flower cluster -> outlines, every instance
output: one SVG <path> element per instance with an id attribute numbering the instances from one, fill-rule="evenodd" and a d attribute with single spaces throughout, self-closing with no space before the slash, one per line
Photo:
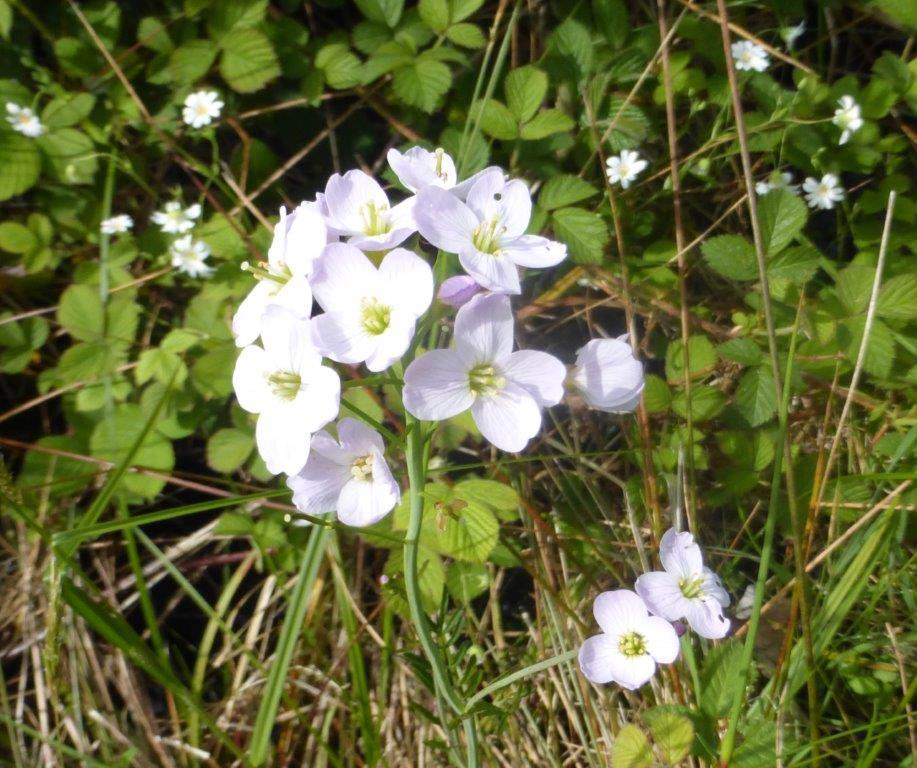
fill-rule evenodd
<path id="1" fill-rule="evenodd" d="M 305 514 L 335 513 L 347 525 L 369 525 L 381 519 L 397 504 L 401 494 L 385 459 L 385 445 L 378 431 L 347 417 L 336 424 L 336 436 L 324 429 L 339 417 L 341 381 L 331 363 L 365 367 L 375 375 L 390 370 L 411 352 L 402 376 L 399 366 L 387 381 L 399 385 L 405 410 L 417 420 L 444 421 L 468 410 L 484 438 L 503 451 L 521 451 L 540 430 L 543 410 L 561 402 L 568 370 L 559 359 L 543 351 L 514 349 L 515 331 L 511 297 L 521 292 L 520 269 L 553 267 L 566 257 L 565 245 L 527 232 L 533 208 L 528 186 L 493 166 L 459 182 L 453 159 L 446 152 L 415 147 L 405 152 L 390 150 L 389 165 L 410 196 L 395 202 L 376 180 L 360 169 L 333 175 L 316 199 L 280 213 L 266 261 L 241 266 L 258 280 L 238 308 L 231 325 L 240 352 L 232 379 L 240 406 L 257 417 L 256 444 L 269 472 L 286 475 L 297 508 Z M 626 340 L 596 339 L 580 350 L 568 382 L 589 406 L 612 413 L 635 410 L 643 388 L 643 369 Z M 429 243 L 444 252 L 445 264 L 460 265 L 466 273 L 443 280 L 437 292 L 444 304 L 457 308 L 450 347 L 413 354 L 424 343 L 417 333 L 437 291 L 431 265 L 411 243 Z"/>
<path id="2" fill-rule="evenodd" d="M 656 665 L 672 663 L 679 655 L 678 633 L 672 623 L 683 619 L 700 636 L 711 639 L 722 639 L 731 626 L 722 609 L 730 604 L 730 597 L 713 571 L 704 565 L 702 553 L 691 534 L 670 529 L 663 535 L 660 545 L 660 559 L 664 570 L 645 573 L 637 578 L 633 591 L 623 589 L 602 593 L 594 600 L 593 613 L 603 633 L 588 638 L 582 645 L 579 654 L 580 667 L 587 679 L 595 683 L 613 682 L 633 691 L 649 681 L 655 672 Z"/>

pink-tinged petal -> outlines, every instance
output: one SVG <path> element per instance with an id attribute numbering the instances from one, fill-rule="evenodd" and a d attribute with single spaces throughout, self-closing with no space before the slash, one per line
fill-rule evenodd
<path id="1" fill-rule="evenodd" d="M 501 243 L 501 251 L 504 256 L 519 266 L 530 268 L 546 268 L 554 266 L 565 259 L 567 255 L 567 249 L 564 244 L 536 235 L 523 235 Z"/>
<path id="2" fill-rule="evenodd" d="M 518 452 L 524 449 L 530 439 L 537 434 L 541 426 L 541 411 L 535 399 L 525 390 L 512 383 L 506 383 L 503 389 L 491 395 L 478 396 L 471 408 L 474 421 L 484 437 L 496 447 L 506 452 Z"/>
<path id="3" fill-rule="evenodd" d="M 352 477 L 349 464 L 345 465 L 331 461 L 316 450 L 314 443 L 320 435 L 313 437 L 313 447 L 305 466 L 298 474 L 287 478 L 287 485 L 293 492 L 293 501 L 298 510 L 306 514 L 316 515 L 329 513 L 335 510 L 341 490 Z"/>
<path id="4" fill-rule="evenodd" d="M 312 290 L 317 301 L 326 312 L 342 311 L 354 308 L 355 303 L 371 292 L 377 282 L 378 276 L 376 269 L 363 252 L 348 244 L 340 243 L 332 243 L 325 248 L 311 280 Z"/>
<path id="5" fill-rule="evenodd" d="M 232 330 L 237 347 L 245 347 L 255 342 L 260 335 L 263 314 L 280 287 L 269 280 L 262 280 L 255 285 L 239 306 L 232 320 Z"/>
<path id="6" fill-rule="evenodd" d="M 509 294 L 514 295 L 521 293 L 521 287 L 517 268 L 514 262 L 500 252 L 493 254 L 482 253 L 473 247 L 462 250 L 459 254 L 459 259 L 463 268 L 470 275 L 484 288 L 495 293 Z"/>
<path id="7" fill-rule="evenodd" d="M 340 443 L 326 431 L 322 430 L 314 434 L 312 440 L 310 457 L 316 454 L 320 455 L 327 461 L 342 467 L 347 467 L 348 471 L 356 454 L 350 451 Z M 338 429 L 340 435 L 340 423 Z M 348 420 L 344 419 L 341 423 Z"/>
<path id="8" fill-rule="evenodd" d="M 578 657 L 579 665 L 583 674 L 587 679 L 596 684 L 606 684 L 614 681 L 613 665 L 612 660 L 620 656 L 616 641 L 604 634 L 599 634 L 586 639 L 580 649 Z"/>
<path id="9" fill-rule="evenodd" d="M 432 350 L 412 362 L 405 371 L 403 397 L 405 408 L 417 418 L 422 420 L 437 421 L 450 418 L 470 408 L 475 399 L 469 387 L 468 370 L 459 356 L 452 350 Z"/>
<path id="10" fill-rule="evenodd" d="M 269 360 L 265 352 L 260 346 L 246 346 L 241 352 L 236 362 L 233 375 L 233 387 L 240 406 L 245 410 L 251 413 L 260 413 L 272 396 L 267 380 Z"/>
<path id="11" fill-rule="evenodd" d="M 721 581 L 717 575 L 708 567 L 704 567 L 703 572 L 703 579 L 702 590 L 704 594 L 711 597 L 716 600 L 724 607 L 728 607 L 731 602 L 731 598 L 729 594 L 723 586 Z"/>
<path id="12" fill-rule="evenodd" d="M 384 301 L 390 305 L 411 313 L 415 318 L 421 316 L 429 307 L 432 301 L 434 284 L 432 271 L 428 263 L 416 254 L 402 248 L 398 248 L 389 252 L 383 259 L 378 272 L 380 283 L 380 294 Z"/>
<path id="13" fill-rule="evenodd" d="M 327 183 L 324 201 L 327 206 L 331 226 L 346 233 L 355 233 L 362 232 L 364 224 L 361 208 L 367 204 L 373 204 L 379 211 L 388 207 L 388 200 L 384 191 L 377 181 L 361 170 L 352 170 L 343 175 L 334 174 Z"/>
<path id="14" fill-rule="evenodd" d="M 290 408 L 273 406 L 259 415 L 256 427 L 256 442 L 259 453 L 270 473 L 275 474 L 284 473 L 288 475 L 295 475 L 304 467 L 309 456 L 311 433 L 302 423 L 290 418 Z"/>
<path id="15" fill-rule="evenodd" d="M 340 409 L 340 399 L 341 383 L 338 374 L 332 369 L 326 366 L 318 365 L 309 371 L 308 377 L 304 377 L 301 391 L 297 395 L 294 401 L 298 415 L 309 432 L 316 432 L 337 417 Z"/>
<path id="16" fill-rule="evenodd" d="M 284 261 L 294 275 L 309 275 L 312 271 L 314 263 L 319 257 L 327 242 L 328 236 L 327 227 L 321 214 L 313 203 L 303 203 L 289 216 L 292 220 L 287 231 Z"/>
<path id="17" fill-rule="evenodd" d="M 384 371 L 401 358 L 407 350 L 414 336 L 415 328 L 415 318 L 413 314 L 396 309 L 391 312 L 388 328 L 380 335 L 373 337 L 374 347 L 372 351 L 365 359 L 367 368 L 374 373 Z"/>
<path id="18" fill-rule="evenodd" d="M 670 664 L 676 660 L 680 650 L 678 635 L 671 623 L 657 616 L 652 616 L 647 619 L 646 630 L 644 635 L 648 652 L 657 663 Z"/>
<path id="19" fill-rule="evenodd" d="M 512 352 L 514 329 L 512 311 L 509 298 L 498 294 L 477 296 L 458 311 L 455 322 L 454 335 L 456 352 L 467 364 L 468 368 L 477 363 L 492 363 L 503 364 L 508 361 Z"/>
<path id="20" fill-rule="evenodd" d="M 635 593 L 629 590 L 622 589 L 604 592 L 597 596 L 593 604 L 593 613 L 597 622 L 604 632 L 614 637 L 632 631 L 639 630 L 645 622 L 648 616 L 648 610 L 642 599 Z"/>
<path id="21" fill-rule="evenodd" d="M 293 312 L 277 305 L 269 305 L 262 318 L 261 338 L 273 370 L 299 373 L 303 370 L 319 363 L 320 357 L 312 342 L 311 321 L 296 316 Z"/>
<path id="22" fill-rule="evenodd" d="M 548 353 L 532 350 L 521 350 L 512 353 L 509 359 L 502 367 L 502 373 L 511 381 L 527 390 L 536 400 L 541 407 L 555 406 L 563 398 L 566 369 L 562 362 Z"/>
<path id="23" fill-rule="evenodd" d="M 479 222 L 473 212 L 460 200 L 445 190 L 435 187 L 427 187 L 419 192 L 414 205 L 413 214 L 418 230 L 422 236 L 436 247 L 450 253 L 458 253 L 470 247 L 473 233 Z"/>
<path id="24" fill-rule="evenodd" d="M 506 237 L 513 238 L 522 236 L 529 224 L 532 207 L 531 196 L 527 186 L 523 181 L 517 179 L 506 183 L 500 195 L 499 206 Z"/>
<path id="25" fill-rule="evenodd" d="M 703 572 L 703 558 L 699 547 L 695 542 L 692 534 L 685 532 L 678 532 L 670 528 L 663 536 L 660 543 L 660 559 L 666 571 L 678 578 L 696 578 L 701 576 Z"/>
<path id="26" fill-rule="evenodd" d="M 472 298 L 484 289 L 470 275 L 460 275 L 445 279 L 441 285 L 437 295 L 438 299 L 449 306 L 457 309 L 469 302 Z"/>
<path id="27" fill-rule="evenodd" d="M 462 201 L 466 200 L 471 189 L 474 185 L 481 177 L 494 171 L 498 171 L 505 178 L 504 170 L 497 166 L 490 166 L 478 172 L 467 179 L 456 184 L 449 192 Z"/>
<path id="28" fill-rule="evenodd" d="M 377 341 L 364 332 L 358 314 L 351 309 L 338 312 L 327 312 L 312 319 L 312 337 L 315 345 L 323 355 L 338 362 L 354 364 L 364 361 L 373 353 Z"/>
<path id="29" fill-rule="evenodd" d="M 724 616 L 722 605 L 712 597 L 690 601 L 686 615 L 687 622 L 697 634 L 707 639 L 721 639 L 728 634 L 730 627 L 730 620 Z"/>
<path id="30" fill-rule="evenodd" d="M 670 621 L 684 617 L 689 601 L 683 595 L 676 576 L 665 571 L 656 571 L 640 574 L 635 583 L 635 591 L 644 601 L 651 612 Z"/>
<path id="31" fill-rule="evenodd" d="M 342 445 L 347 452 L 357 456 L 364 455 L 376 450 L 384 454 L 384 443 L 382 437 L 374 429 L 355 419 L 347 417 L 338 422 L 338 434 Z"/>
<path id="32" fill-rule="evenodd" d="M 502 170 L 496 168 L 491 170 L 487 170 L 479 174 L 475 182 L 471 187 L 468 193 L 466 202 L 479 221 L 487 221 L 500 218 L 502 211 L 501 203 L 502 193 L 507 183 Z"/>

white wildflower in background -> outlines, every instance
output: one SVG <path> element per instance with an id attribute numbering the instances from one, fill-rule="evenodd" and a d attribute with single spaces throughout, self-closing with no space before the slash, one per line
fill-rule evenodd
<path id="1" fill-rule="evenodd" d="M 261 333 L 262 320 L 269 306 L 276 305 L 285 307 L 301 318 L 309 318 L 312 310 L 312 293 L 308 279 L 328 240 L 327 228 L 317 205 L 313 203 L 303 203 L 288 215 L 284 206 L 280 208 L 280 218 L 274 229 L 274 237 L 268 252 L 268 261 L 257 266 L 243 264 L 243 268 L 257 278 L 258 282 L 241 303 L 232 321 L 232 330 L 238 347 L 253 343 Z"/>
<path id="2" fill-rule="evenodd" d="M 104 234 L 108 235 L 125 233 L 131 230 L 134 223 L 132 217 L 126 214 L 119 214 L 101 221 L 100 226 L 100 231 Z"/>
<path id="3" fill-rule="evenodd" d="M 185 123 L 195 129 L 205 127 L 220 116 L 224 103 L 220 100 L 219 95 L 216 91 L 201 90 L 188 95 L 184 102 L 182 115 Z"/>
<path id="4" fill-rule="evenodd" d="M 636 581 L 635 590 L 654 614 L 670 621 L 684 618 L 695 632 L 705 638 L 720 639 L 728 633 L 730 622 L 723 614 L 723 608 L 730 604 L 730 596 L 723 587 L 717 575 L 703 563 L 703 556 L 691 533 L 668 529 L 660 541 L 660 557 L 664 570 L 642 574 Z"/>
<path id="5" fill-rule="evenodd" d="M 767 52 L 763 47 L 748 40 L 742 40 L 732 44 L 731 49 L 736 69 L 741 70 L 762 72 L 766 70 L 770 63 L 769 56 Z"/>
<path id="6" fill-rule="evenodd" d="M 839 127 L 842 132 L 839 141 L 839 145 L 844 145 L 849 139 L 851 135 L 863 126 L 863 120 L 861 114 L 861 108 L 851 95 L 844 95 L 838 101 L 839 108 L 835 112 L 832 120 L 833 124 Z"/>
<path id="7" fill-rule="evenodd" d="M 197 204 L 184 208 L 180 201 L 171 201 L 166 203 L 163 209 L 152 214 L 151 221 L 160 227 L 161 231 L 168 234 L 183 234 L 191 230 L 202 213 L 201 205 Z"/>
<path id="8" fill-rule="evenodd" d="M 640 158 L 639 152 L 631 150 L 622 150 L 619 155 L 608 158 L 606 162 L 606 173 L 611 184 L 619 183 L 623 189 L 627 189 L 632 181 L 647 167 L 648 162 Z"/>
<path id="9" fill-rule="evenodd" d="M 433 295 L 433 276 L 429 265 L 415 253 L 401 248 L 393 249 L 385 256 L 377 269 L 363 252 L 348 244 L 332 243 L 326 247 L 311 283 L 315 298 L 326 312 L 313 320 L 313 333 L 316 344 L 323 354 L 336 361 L 351 364 L 365 362 L 370 371 L 378 372 L 387 369 L 403 355 L 414 337 L 416 321 L 430 305 Z"/>
<path id="10" fill-rule="evenodd" d="M 431 350 L 411 363 L 405 372 L 403 396 L 405 408 L 418 419 L 436 421 L 450 418 L 470 409 L 476 425 L 486 439 L 503 451 L 520 452 L 541 427 L 541 408 L 555 405 L 562 399 L 565 370 L 561 362 L 547 353 L 532 350 L 512 351 L 514 328 L 509 298 L 499 293 L 476 297 L 458 311 L 455 323 L 454 348 Z"/>
<path id="11" fill-rule="evenodd" d="M 302 319 L 284 308 L 273 306 L 266 311 L 261 334 L 262 346 L 250 345 L 243 348 L 237 360 L 233 375 L 233 384 L 238 402 L 244 410 L 258 415 L 256 427 L 256 444 L 268 470 L 275 475 L 282 472 L 292 476 L 300 472 L 309 457 L 311 436 L 338 416 L 340 401 L 340 379 L 335 371 L 323 365 L 321 356 L 312 343 L 310 321 Z"/>
<path id="12" fill-rule="evenodd" d="M 465 203 L 443 189 L 428 187 L 417 193 L 414 214 L 420 234 L 437 248 L 458 255 L 462 268 L 484 288 L 499 293 L 518 294 L 521 290 L 517 266 L 542 268 L 556 265 L 567 256 L 566 246 L 540 236 L 525 234 L 531 215 L 532 205 L 529 190 L 521 180 L 505 181 L 501 169 L 491 169 L 481 174 L 472 186 Z"/>
<path id="13" fill-rule="evenodd" d="M 393 148 L 387 154 L 388 163 L 401 183 L 409 190 L 416 193 L 429 186 L 433 186 L 449 190 L 461 200 L 465 200 L 470 189 L 483 172 L 496 169 L 491 167 L 475 174 L 462 182 L 458 182 L 455 163 L 449 154 L 440 148 L 431 151 L 415 146 L 403 153 Z"/>
<path id="14" fill-rule="evenodd" d="M 793 49 L 797 40 L 805 31 L 805 20 L 802 20 L 800 23 L 794 26 L 780 28 L 780 33 L 781 37 L 789 49 Z"/>
<path id="15" fill-rule="evenodd" d="M 635 410 L 639 404 L 645 381 L 643 366 L 635 357 L 631 345 L 622 339 L 593 339 L 578 351 L 575 365 L 570 378 L 589 406 L 595 409 L 612 413 L 629 412 Z"/>
<path id="16" fill-rule="evenodd" d="M 583 673 L 591 682 L 599 684 L 614 682 L 627 689 L 636 690 L 652 678 L 657 664 L 668 664 L 675 661 L 679 652 L 679 641 L 676 631 L 669 622 L 662 618 L 650 615 L 643 600 L 631 590 L 616 590 L 599 594 L 593 605 L 593 614 L 603 633 L 588 638 L 581 647 L 579 654 L 579 664 Z"/>
<path id="17" fill-rule="evenodd" d="M 180 272 L 194 278 L 208 276 L 214 269 L 205 262 L 210 254 L 210 248 L 205 242 L 193 239 L 191 235 L 187 235 L 174 241 L 170 248 L 171 264 Z"/>
<path id="18" fill-rule="evenodd" d="M 756 183 L 755 188 L 757 195 L 764 196 L 775 190 L 783 189 L 791 192 L 795 194 L 798 193 L 799 187 L 793 184 L 793 174 L 789 172 L 778 173 L 774 172 L 767 180 L 760 181 Z"/>
<path id="19" fill-rule="evenodd" d="M 43 134 L 45 130 L 43 125 L 38 117 L 30 107 L 23 107 L 9 101 L 6 105 L 6 120 L 11 125 L 13 130 L 18 132 L 30 138 L 35 138 Z"/>
<path id="20" fill-rule="evenodd" d="M 753 611 L 755 588 L 755 583 L 749 583 L 746 587 L 735 607 L 734 613 L 736 618 L 740 620 L 747 620 L 751 615 Z"/>
<path id="21" fill-rule="evenodd" d="M 383 251 L 396 247 L 416 231 L 412 210 L 415 198 L 410 198 L 391 208 L 386 193 L 375 179 L 360 170 L 352 170 L 343 175 L 335 174 L 328 181 L 322 203 L 326 206 L 328 227 L 346 238 L 349 244 L 366 251 Z"/>
<path id="22" fill-rule="evenodd" d="M 812 177 L 806 178 L 803 185 L 806 200 L 810 208 L 826 210 L 833 209 L 836 203 L 844 199 L 844 189 L 840 186 L 838 177 L 833 174 L 825 174 L 820 181 Z"/>
<path id="23" fill-rule="evenodd" d="M 338 441 L 325 431 L 316 433 L 312 438 L 310 454 L 305 465 L 297 475 L 288 478 L 287 484 L 293 492 L 293 501 L 299 511 L 311 515 L 335 512 L 340 521 L 351 526 L 367 526 L 376 523 L 388 514 L 400 501 L 400 489 L 392 474 L 384 457 L 384 442 L 376 431 L 353 419 L 344 418 L 337 425 Z"/>

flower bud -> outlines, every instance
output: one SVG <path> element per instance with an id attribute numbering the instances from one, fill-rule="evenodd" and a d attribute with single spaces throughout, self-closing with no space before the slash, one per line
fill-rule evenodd
<path id="1" fill-rule="evenodd" d="M 593 339 L 578 351 L 576 363 L 572 372 L 572 381 L 591 408 L 608 412 L 630 412 L 637 408 L 644 385 L 643 365 L 634 357 L 632 348 L 627 342 L 619 339 Z"/>
<path id="2" fill-rule="evenodd" d="M 437 298 L 444 303 L 456 309 L 462 306 L 482 290 L 481 286 L 471 277 L 467 275 L 459 275 L 445 280 L 441 285 L 437 295 Z"/>

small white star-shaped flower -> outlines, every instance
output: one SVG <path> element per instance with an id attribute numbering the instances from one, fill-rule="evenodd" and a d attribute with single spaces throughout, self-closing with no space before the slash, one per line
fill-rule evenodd
<path id="1" fill-rule="evenodd" d="M 731 49 L 736 69 L 741 70 L 762 72 L 766 70 L 770 63 L 769 55 L 763 47 L 747 40 L 742 40 L 732 44 Z"/>
<path id="2" fill-rule="evenodd" d="M 215 119 L 219 118 L 224 105 L 216 91 L 208 91 L 202 90 L 189 94 L 184 102 L 182 115 L 184 122 L 193 128 L 201 128 L 208 125 Z"/>
<path id="3" fill-rule="evenodd" d="M 606 172 L 609 180 L 612 184 L 619 183 L 623 189 L 627 189 L 632 181 L 647 167 L 648 163 L 642 159 L 637 151 L 629 150 L 623 150 L 619 155 L 608 158 L 606 162 Z"/>
<path id="4" fill-rule="evenodd" d="M 30 138 L 35 138 L 43 134 L 45 129 L 38 117 L 30 107 L 22 107 L 9 101 L 6 105 L 7 116 L 6 120 L 11 125 L 12 129 Z"/>
<path id="5" fill-rule="evenodd" d="M 182 273 L 192 277 L 207 277 L 214 269 L 205 262 L 210 254 L 210 248 L 205 242 L 193 239 L 191 235 L 187 235 L 174 241 L 170 249 L 172 266 Z"/>
<path id="6" fill-rule="evenodd" d="M 200 217 L 202 210 L 200 204 L 193 204 L 187 208 L 183 207 L 180 201 L 171 201 L 165 204 L 163 210 L 154 212 L 151 218 L 152 222 L 158 225 L 162 232 L 170 234 L 184 234 L 193 228 L 196 220 Z"/>
<path id="7" fill-rule="evenodd" d="M 124 233 L 132 229 L 134 223 L 131 216 L 124 214 L 116 215 L 104 220 L 100 224 L 100 231 L 104 234 L 110 235 Z"/>
<path id="8" fill-rule="evenodd" d="M 832 123 L 840 128 L 842 132 L 839 141 L 839 145 L 844 145 L 849 139 L 851 135 L 863 126 L 863 120 L 861 114 L 861 108 L 851 95 L 844 95 L 838 101 L 839 108 L 835 111 Z"/>
<path id="9" fill-rule="evenodd" d="M 806 200 L 810 208 L 816 209 L 827 210 L 834 208 L 835 203 L 842 201 L 845 195 L 843 187 L 841 187 L 837 176 L 833 174 L 825 174 L 820 181 L 812 177 L 806 178 L 803 185 Z"/>

